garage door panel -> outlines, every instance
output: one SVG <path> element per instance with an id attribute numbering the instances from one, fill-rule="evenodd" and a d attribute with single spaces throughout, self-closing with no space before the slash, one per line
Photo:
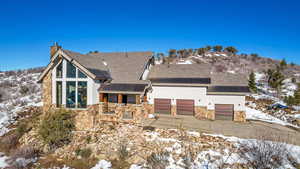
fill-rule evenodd
<path id="1" fill-rule="evenodd" d="M 169 99 L 154 99 L 154 105 L 155 113 L 166 114 L 171 114 L 171 100 Z"/>
<path id="2" fill-rule="evenodd" d="M 231 104 L 215 104 L 215 119 L 220 120 L 233 120 L 234 108 L 235 107 Z"/>
<path id="3" fill-rule="evenodd" d="M 177 114 L 180 115 L 194 115 L 194 100 L 188 100 L 178 99 L 176 100 Z"/>

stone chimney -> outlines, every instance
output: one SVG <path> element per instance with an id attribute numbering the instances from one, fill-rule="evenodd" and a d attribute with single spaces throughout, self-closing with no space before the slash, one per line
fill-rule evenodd
<path id="1" fill-rule="evenodd" d="M 54 44 L 54 46 L 53 44 L 50 48 L 50 60 L 56 52 L 61 48 L 61 45 L 60 47 L 56 41 Z"/>

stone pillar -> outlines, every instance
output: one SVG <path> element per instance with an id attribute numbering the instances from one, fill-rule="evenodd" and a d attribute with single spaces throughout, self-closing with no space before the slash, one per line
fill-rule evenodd
<path id="1" fill-rule="evenodd" d="M 104 102 L 104 93 L 99 93 L 99 100 L 100 102 Z"/>
<path id="2" fill-rule="evenodd" d="M 177 114 L 177 106 L 175 105 L 171 105 L 171 114 L 172 116 L 176 116 Z"/>
<path id="3" fill-rule="evenodd" d="M 136 104 L 140 104 L 140 95 L 136 95 Z"/>
<path id="4" fill-rule="evenodd" d="M 122 97 L 123 99 L 122 94 L 118 94 L 118 103 L 121 104 L 122 102 Z"/>
<path id="5" fill-rule="evenodd" d="M 235 111 L 234 114 L 234 121 L 241 122 L 245 122 L 246 120 L 246 115 L 244 111 Z"/>

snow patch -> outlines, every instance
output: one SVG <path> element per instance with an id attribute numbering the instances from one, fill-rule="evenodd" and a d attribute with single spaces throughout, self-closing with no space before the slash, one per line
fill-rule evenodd
<path id="1" fill-rule="evenodd" d="M 94 167 L 90 168 L 92 169 L 111 169 L 112 165 L 111 162 L 104 160 L 99 161 Z"/>
<path id="2" fill-rule="evenodd" d="M 251 108 L 246 106 L 246 119 L 249 120 L 256 120 L 263 121 L 265 122 L 278 124 L 286 126 L 291 126 L 296 128 L 300 128 L 299 127 L 286 122 L 272 116 L 268 114 L 262 112 L 262 111 L 254 109 Z"/>

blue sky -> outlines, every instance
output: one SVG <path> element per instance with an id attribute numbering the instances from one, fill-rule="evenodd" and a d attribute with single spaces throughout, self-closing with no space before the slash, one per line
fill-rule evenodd
<path id="1" fill-rule="evenodd" d="M 56 41 L 64 48 L 84 53 L 95 50 L 102 51 L 141 51 L 148 50 L 156 52 L 165 52 L 172 48 L 178 49 L 183 48 L 198 48 L 203 46 L 220 44 L 224 46 L 235 46 L 243 53 L 257 53 L 263 56 L 279 59 L 286 58 L 287 61 L 300 64 L 300 15 L 299 11 L 300 1 L 296 0 L 186 0 L 182 1 L 172 0 L 132 0 L 122 1 L 110 0 L 102 1 L 98 0 L 92 1 L 88 0 L 82 1 L 70 0 L 66 1 L 60 0 L 53 0 L 49 1 L 43 0 L 1 0 L 0 13 L 0 70 L 20 69 L 47 65 L 49 60 L 49 46 Z"/>

